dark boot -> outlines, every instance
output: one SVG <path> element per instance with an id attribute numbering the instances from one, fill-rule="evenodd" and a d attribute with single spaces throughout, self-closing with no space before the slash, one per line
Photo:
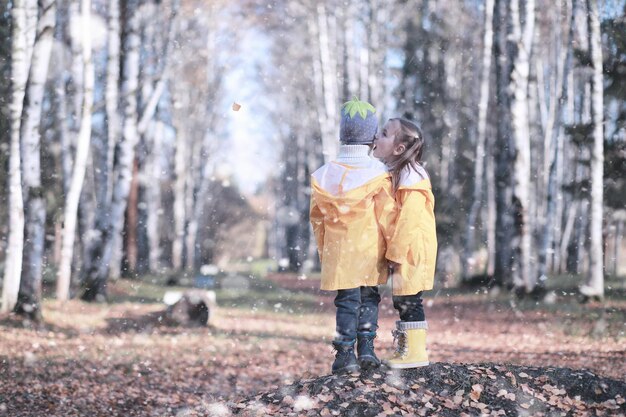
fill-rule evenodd
<path id="1" fill-rule="evenodd" d="M 354 341 L 350 342 L 334 341 L 333 346 L 336 352 L 335 359 L 332 366 L 332 373 L 336 374 L 359 371 L 359 366 L 354 351 Z"/>
<path id="2" fill-rule="evenodd" d="M 358 363 L 362 369 L 371 369 L 379 367 L 381 363 L 375 354 L 374 347 L 374 340 L 376 337 L 376 332 L 359 332 L 357 335 L 358 345 L 357 343 Z"/>

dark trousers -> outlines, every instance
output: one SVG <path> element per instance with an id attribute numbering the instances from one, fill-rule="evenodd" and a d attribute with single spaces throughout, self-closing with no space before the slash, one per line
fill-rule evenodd
<path id="1" fill-rule="evenodd" d="M 425 315 L 421 296 L 423 292 L 418 292 L 417 294 L 405 296 L 392 296 L 394 308 L 399 312 L 401 322 L 402 321 L 407 321 L 412 322 L 421 321 L 425 321 Z"/>
<path id="2" fill-rule="evenodd" d="M 357 333 L 375 333 L 378 327 L 378 307 L 380 300 L 380 296 L 377 287 L 362 286 L 362 287 L 352 289 L 338 290 L 334 302 L 336 309 L 336 330 L 335 341 L 352 343 L 356 339 Z"/>

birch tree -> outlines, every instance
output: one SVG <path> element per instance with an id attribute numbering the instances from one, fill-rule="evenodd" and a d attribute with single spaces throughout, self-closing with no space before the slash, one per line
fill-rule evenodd
<path id="1" fill-rule="evenodd" d="M 174 230 L 175 235 L 172 248 L 172 266 L 174 270 L 181 270 L 183 265 L 183 254 L 185 230 L 185 196 L 186 172 L 185 168 L 186 164 L 186 153 L 187 145 L 185 142 L 186 136 L 180 131 L 177 136 L 177 142 L 175 150 L 175 172 L 174 201 L 174 221 L 175 225 Z"/>
<path id="2" fill-rule="evenodd" d="M 516 267 L 514 271 L 514 282 L 517 287 L 525 287 L 526 292 L 531 292 L 536 284 L 536 277 L 531 269 L 532 231 L 532 223 L 530 213 L 531 195 L 530 136 L 530 122 L 528 112 L 528 86 L 531 61 L 530 60 L 535 21 L 535 0 L 524 0 L 524 11 L 520 7 L 520 0 L 511 0 L 510 9 L 512 25 L 512 36 L 516 45 L 516 53 L 513 58 L 510 89 L 512 91 L 510 109 L 512 118 L 513 136 L 515 145 L 513 175 L 513 203 L 517 237 L 519 240 L 516 244 Z M 520 17 L 523 11 L 524 17 Z"/>
<path id="3" fill-rule="evenodd" d="M 585 297 L 596 297 L 603 298 L 604 294 L 603 230 L 603 165 L 604 161 L 603 98 L 603 79 L 602 70 L 603 66 L 599 11 L 597 0 L 586 0 L 590 56 L 593 73 L 591 79 L 591 111 L 592 133 L 591 164 L 591 192 L 590 245 L 589 258 L 590 262 L 588 275 L 585 284 L 579 289 Z"/>
<path id="4" fill-rule="evenodd" d="M 335 52 L 332 48 L 335 32 L 335 16 L 328 14 L 324 1 L 314 4 L 314 9 L 308 16 L 307 21 L 315 54 L 313 58 L 313 69 L 316 86 L 315 93 L 317 97 L 316 104 L 322 138 L 324 159 L 326 163 L 335 158 L 338 148 L 337 138 L 338 134 L 339 111 L 338 102 L 338 86 L 336 78 L 337 71 L 336 67 Z"/>
<path id="5" fill-rule="evenodd" d="M 468 217 L 465 244 L 463 278 L 468 278 L 471 274 L 474 261 L 472 254 L 474 250 L 474 239 L 477 219 L 482 203 L 483 184 L 485 160 L 485 145 L 487 125 L 487 114 L 489 98 L 489 84 L 491 69 L 491 63 L 493 40 L 493 12 L 495 0 L 486 0 L 484 8 L 485 12 L 482 59 L 479 99 L 478 102 L 478 121 L 475 157 L 474 166 L 473 200 Z"/>
<path id="6" fill-rule="evenodd" d="M 14 0 L 12 4 L 11 13 L 12 19 L 11 76 L 10 136 L 9 179 L 9 232 L 3 282 L 2 305 L 2 312 L 11 311 L 17 302 L 22 266 L 24 227 L 24 205 L 23 201 L 20 148 L 20 134 L 22 111 L 31 58 L 29 53 L 30 47 L 28 34 L 29 28 L 26 10 L 36 5 L 36 1 L 30 0 Z"/>
<path id="7" fill-rule="evenodd" d="M 81 13 L 80 20 L 82 47 L 81 53 L 83 64 L 83 78 L 82 106 L 80 128 L 77 140 L 77 147 L 70 185 L 66 198 L 63 222 L 61 257 L 57 277 L 57 298 L 61 301 L 68 301 L 70 293 L 71 270 L 77 219 L 77 213 L 80 196 L 84 180 L 91 135 L 94 77 L 94 70 L 92 61 L 91 30 L 91 0 L 81 0 Z"/>
<path id="8" fill-rule="evenodd" d="M 45 217 L 46 212 L 41 183 L 41 167 L 40 163 L 41 143 L 39 130 L 42 118 L 42 104 L 54 32 L 55 16 L 55 0 L 39 1 L 39 17 L 36 28 L 36 40 L 33 48 L 22 114 L 22 122 L 20 126 L 22 169 L 22 183 L 24 203 L 24 216 L 25 220 L 22 274 L 17 302 L 14 308 L 15 313 L 26 315 L 34 320 L 41 320 L 41 291 Z"/>

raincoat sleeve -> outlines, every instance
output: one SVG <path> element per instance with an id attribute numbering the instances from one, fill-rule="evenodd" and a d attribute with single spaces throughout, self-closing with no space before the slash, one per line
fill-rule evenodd
<path id="1" fill-rule="evenodd" d="M 316 202 L 314 198 L 311 196 L 310 205 L 310 220 L 316 240 L 320 261 L 322 261 L 322 257 L 324 242 L 324 216 Z"/>
<path id="2" fill-rule="evenodd" d="M 434 270 L 436 262 L 437 243 L 434 210 L 434 198 L 429 190 L 402 189 L 397 192 L 398 205 L 400 206 L 391 241 L 388 246 L 386 256 L 388 260 L 401 264 L 407 264 L 413 266 L 420 264 Z"/>
<path id="3" fill-rule="evenodd" d="M 388 245 L 393 234 L 393 229 L 397 214 L 398 214 L 395 201 L 391 188 L 391 181 L 388 179 L 383 182 L 383 186 L 379 192 L 374 198 L 376 217 L 380 228 L 385 238 L 385 241 Z"/>

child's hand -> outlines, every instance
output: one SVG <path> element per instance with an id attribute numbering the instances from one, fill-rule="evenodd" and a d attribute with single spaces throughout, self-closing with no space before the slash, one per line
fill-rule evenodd
<path id="1" fill-rule="evenodd" d="M 400 264 L 397 263 L 392 261 L 388 261 L 390 275 L 392 276 L 398 274 L 400 270 Z"/>
<path id="2" fill-rule="evenodd" d="M 397 263 L 392 261 L 388 261 L 389 267 L 390 268 L 393 270 L 396 270 L 394 269 L 399 268 L 400 264 Z"/>

